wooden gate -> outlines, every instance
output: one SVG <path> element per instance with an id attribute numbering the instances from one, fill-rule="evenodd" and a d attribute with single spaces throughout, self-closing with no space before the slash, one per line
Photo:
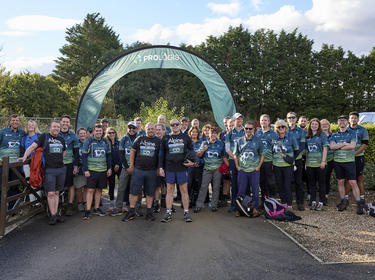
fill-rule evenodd
<path id="1" fill-rule="evenodd" d="M 19 170 L 20 167 L 31 162 L 30 161 L 22 162 L 9 163 L 9 157 L 2 157 L 2 179 L 0 213 L 0 236 L 4 236 L 7 232 L 7 227 L 21 224 L 26 221 L 31 217 L 45 210 L 43 198 L 39 195 L 35 189 L 31 187 L 28 181 Z M 11 196 L 7 196 L 9 188 L 16 186 L 19 188 L 20 192 L 18 194 Z M 17 176 L 16 180 L 9 181 L 9 171 L 11 171 Z M 28 200 L 29 194 L 33 194 L 37 200 L 31 201 Z M 10 208 L 8 203 L 15 201 L 14 205 Z"/>

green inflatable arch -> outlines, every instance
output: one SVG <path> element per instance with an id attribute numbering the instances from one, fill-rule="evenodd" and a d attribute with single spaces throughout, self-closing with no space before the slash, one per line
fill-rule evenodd
<path id="1" fill-rule="evenodd" d="M 100 112 L 104 98 L 109 90 L 116 81 L 127 74 L 138 70 L 155 68 L 172 69 L 182 69 L 190 72 L 200 79 L 204 85 L 208 93 L 215 119 L 219 126 L 224 129 L 222 121 L 225 116 L 232 116 L 236 111 L 235 104 L 230 90 L 226 82 L 217 70 L 204 59 L 189 51 L 170 46 L 151 46 L 133 50 L 120 56 L 113 60 L 101 69 L 90 82 L 86 88 L 81 98 L 77 113 L 76 124 L 76 128 L 85 127 L 83 128 L 93 127 L 96 122 Z"/>

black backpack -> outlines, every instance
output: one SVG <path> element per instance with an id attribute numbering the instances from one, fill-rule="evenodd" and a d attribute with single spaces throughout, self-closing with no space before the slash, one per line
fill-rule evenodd
<path id="1" fill-rule="evenodd" d="M 249 218 L 253 217 L 254 211 L 255 208 L 256 210 L 255 204 L 255 200 L 250 196 L 239 196 L 236 200 L 236 207 L 237 211 L 241 214 L 241 216 L 251 217 Z"/>

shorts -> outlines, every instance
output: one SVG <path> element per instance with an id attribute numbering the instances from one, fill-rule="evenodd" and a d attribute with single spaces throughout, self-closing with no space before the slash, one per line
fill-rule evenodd
<path id="1" fill-rule="evenodd" d="M 65 186 L 65 187 L 69 187 L 73 186 L 74 182 L 73 184 L 74 177 L 73 170 L 73 163 L 69 163 L 71 164 L 65 164 L 66 168 Z"/>
<path id="2" fill-rule="evenodd" d="M 156 185 L 157 178 L 156 171 L 157 170 L 148 170 L 134 169 L 134 170 L 131 181 L 130 190 L 130 194 L 134 195 L 138 195 L 141 191 L 142 189 L 142 185 L 144 188 L 144 193 L 148 196 L 154 196 Z"/>
<path id="3" fill-rule="evenodd" d="M 345 179 L 352 180 L 356 180 L 356 169 L 355 162 L 348 162 L 344 163 L 338 162 L 334 162 L 334 168 L 336 176 L 337 179 L 340 180 Z"/>
<path id="4" fill-rule="evenodd" d="M 165 179 L 166 183 L 173 184 L 180 184 L 178 185 L 184 184 L 188 182 L 188 171 L 176 172 L 172 172 L 166 171 L 165 174 Z"/>
<path id="5" fill-rule="evenodd" d="M 355 158 L 356 172 L 356 176 L 358 177 L 362 175 L 364 167 L 365 160 L 364 156 L 358 156 L 356 157 Z"/>
<path id="6" fill-rule="evenodd" d="M 90 177 L 87 178 L 87 187 L 90 188 L 99 189 L 103 189 L 107 187 L 107 178 L 105 170 L 104 172 L 89 171 L 90 173 Z"/>
<path id="7" fill-rule="evenodd" d="M 156 187 L 161 187 L 164 182 L 165 185 L 165 178 L 160 176 L 157 176 L 156 183 Z"/>
<path id="8" fill-rule="evenodd" d="M 64 189 L 64 185 L 66 173 L 66 166 L 59 168 L 46 168 L 44 178 L 43 185 L 45 189 L 46 192 L 50 192 L 63 191 Z"/>
<path id="9" fill-rule="evenodd" d="M 74 180 L 73 180 L 75 188 L 80 188 L 87 185 L 87 179 L 84 175 L 80 175 L 78 174 L 74 176 Z"/>

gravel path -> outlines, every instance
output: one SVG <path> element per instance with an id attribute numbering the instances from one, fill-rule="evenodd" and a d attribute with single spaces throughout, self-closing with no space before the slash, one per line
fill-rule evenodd
<path id="1" fill-rule="evenodd" d="M 367 215 L 356 215 L 356 202 L 350 199 L 350 204 L 347 210 L 342 212 L 338 212 L 336 206 L 340 199 L 331 197 L 329 205 L 320 212 L 316 211 L 312 211 L 306 208 L 306 211 L 293 211 L 304 219 L 299 222 L 319 227 L 317 228 L 292 223 L 275 221 L 276 224 L 292 236 L 312 253 L 325 262 L 345 262 L 349 263 L 356 262 L 375 262 L 375 218 Z M 367 197 L 368 201 L 372 201 L 375 195 L 373 194 Z"/>

